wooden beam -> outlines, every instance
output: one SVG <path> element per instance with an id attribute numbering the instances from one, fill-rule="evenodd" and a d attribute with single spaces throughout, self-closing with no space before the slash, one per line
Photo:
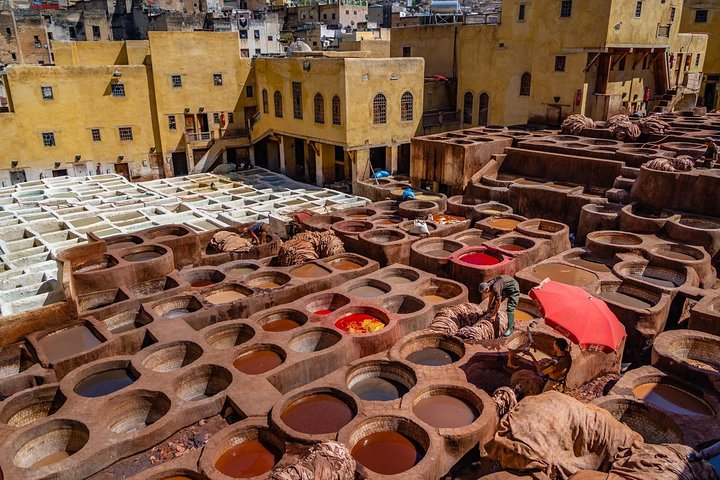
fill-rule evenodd
<path id="1" fill-rule="evenodd" d="M 600 57 L 601 53 L 596 53 L 595 55 L 583 70 L 584 72 L 588 72 L 589 70 L 592 66 L 597 60 Z"/>
<path id="2" fill-rule="evenodd" d="M 617 63 L 628 55 L 628 52 L 623 52 L 617 59 L 613 61 L 611 65 L 611 69 L 614 68 L 614 67 Z"/>
<path id="3" fill-rule="evenodd" d="M 637 66 L 639 64 L 652 52 L 648 51 L 647 51 L 639 58 L 634 62 L 633 61 L 632 69 L 634 70 Z"/>

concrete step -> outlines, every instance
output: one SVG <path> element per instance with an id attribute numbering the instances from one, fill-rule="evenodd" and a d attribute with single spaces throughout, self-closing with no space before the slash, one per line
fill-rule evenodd
<path id="1" fill-rule="evenodd" d="M 636 179 L 621 177 L 617 177 L 614 182 L 613 188 L 629 190 L 632 186 L 635 180 Z"/>
<path id="2" fill-rule="evenodd" d="M 632 179 L 636 179 L 639 174 L 640 170 L 639 168 L 634 167 L 624 166 L 621 170 L 621 176 L 627 178 Z"/>
<path id="3" fill-rule="evenodd" d="M 631 196 L 629 191 L 623 189 L 613 188 L 606 191 L 606 198 L 612 202 L 624 204 L 629 204 L 631 201 Z"/>

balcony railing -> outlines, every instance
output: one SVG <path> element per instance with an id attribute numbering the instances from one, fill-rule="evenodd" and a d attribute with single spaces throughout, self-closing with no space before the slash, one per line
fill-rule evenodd
<path id="1" fill-rule="evenodd" d="M 187 140 L 189 142 L 211 141 L 212 137 L 211 132 L 197 132 L 199 133 L 191 132 L 186 132 Z"/>
<path id="2" fill-rule="evenodd" d="M 438 112 L 431 112 L 423 114 L 423 127 L 427 127 L 440 125 L 454 123 L 458 123 L 460 120 L 460 111 L 442 111 Z"/>

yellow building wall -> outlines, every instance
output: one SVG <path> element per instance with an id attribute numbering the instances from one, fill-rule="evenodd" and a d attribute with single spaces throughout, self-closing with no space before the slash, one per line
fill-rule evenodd
<path id="1" fill-rule="evenodd" d="M 682 10 L 682 16 L 680 24 L 680 28 L 681 32 L 694 33 L 708 33 L 708 40 L 707 50 L 703 65 L 703 71 L 707 74 L 720 74 L 720 0 L 685 0 Z M 697 9 L 708 9 L 708 21 L 704 23 L 695 23 L 695 14 Z"/>
<path id="2" fill-rule="evenodd" d="M 82 66 L 123 65 L 143 65 L 149 52 L 149 45 L 147 41 L 137 40 L 135 41 L 100 41 L 96 42 L 84 41 L 80 42 L 74 41 L 60 41 L 52 43 L 56 66 Z"/>
<path id="3" fill-rule="evenodd" d="M 637 46 L 648 47 L 665 47 L 669 45 L 671 39 L 679 33 L 680 22 L 679 21 L 681 0 L 668 1 L 664 2 L 644 0 L 640 17 L 635 17 L 637 0 L 612 0 L 611 5 L 607 34 L 607 45 L 611 47 Z M 657 37 L 658 25 L 670 25 L 670 37 Z M 672 8 L 676 8 L 675 21 L 670 21 Z"/>
<path id="4" fill-rule="evenodd" d="M 81 156 L 81 162 L 88 162 L 89 171 L 95 172 L 95 163 L 101 163 L 104 171 L 112 168 L 112 164 L 119 161 L 118 156 L 122 155 L 132 170 L 148 172 L 150 147 L 155 147 L 146 69 L 142 66 L 43 67 L 20 65 L 7 68 L 7 83 L 12 101 L 13 112 L 0 114 L 0 130 L 2 134 L 2 147 L 0 151 L 0 163 L 6 170 L 14 159 L 18 161 L 17 168 L 29 169 L 28 180 L 40 174 L 50 175 L 56 161 L 62 164 L 57 168 L 73 170 L 77 155 Z M 117 69 L 122 75 L 119 80 L 124 84 L 126 97 L 113 97 L 110 92 L 111 84 L 118 79 L 112 75 Z M 120 141 L 118 127 L 132 127 L 133 141 Z M 56 147 L 44 147 L 42 132 L 54 132 Z M 54 99 L 43 100 L 41 86 L 52 86 Z M 101 141 L 93 142 L 91 134 L 93 128 L 100 129 Z"/>

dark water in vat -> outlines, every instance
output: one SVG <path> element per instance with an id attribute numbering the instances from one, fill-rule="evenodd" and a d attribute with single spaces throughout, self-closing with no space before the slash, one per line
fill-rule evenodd
<path id="1" fill-rule="evenodd" d="M 93 398 L 103 396 L 115 392 L 132 384 L 136 379 L 126 368 L 116 368 L 95 374 L 83 380 L 75 387 L 74 391 L 81 396 Z"/>
<path id="2" fill-rule="evenodd" d="M 644 300 L 643 299 L 615 291 L 606 291 L 604 292 L 600 292 L 600 297 L 635 308 L 642 309 L 646 308 L 650 308 L 654 305 Z"/>
<path id="3" fill-rule="evenodd" d="M 360 464 L 377 473 L 387 475 L 399 474 L 408 470 L 417 464 L 423 457 L 423 451 L 406 437 L 396 432 L 375 432 L 361 439 L 353 448 L 351 454 Z"/>
<path id="4" fill-rule="evenodd" d="M 394 380 L 380 377 L 369 377 L 356 382 L 350 389 L 362 399 L 368 401 L 390 401 L 402 397 L 409 389 L 401 383 Z"/>
<path id="5" fill-rule="evenodd" d="M 419 365 L 432 366 L 439 366 L 451 364 L 458 359 L 456 355 L 442 349 L 434 347 L 430 347 L 416 351 L 407 356 L 406 360 Z"/>

